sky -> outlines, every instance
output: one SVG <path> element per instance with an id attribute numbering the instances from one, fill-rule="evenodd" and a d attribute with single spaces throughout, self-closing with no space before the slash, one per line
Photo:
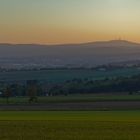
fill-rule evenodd
<path id="1" fill-rule="evenodd" d="M 103 40 L 112 40 L 120 38 L 136 42 L 140 42 L 140 0 L 0 0 L 0 43 L 21 43 L 25 44 L 28 43 L 51 44 L 79 43 L 84 42 L 89 42 Z"/>

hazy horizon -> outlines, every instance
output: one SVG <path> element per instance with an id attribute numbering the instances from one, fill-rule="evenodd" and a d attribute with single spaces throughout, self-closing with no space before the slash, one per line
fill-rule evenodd
<path id="1" fill-rule="evenodd" d="M 70 44 L 79 43 L 100 41 L 107 40 L 115 40 L 120 38 L 134 42 L 140 43 L 140 39 L 139 38 L 140 34 L 139 29 L 140 25 L 140 21 L 139 17 L 140 13 L 139 4 L 140 6 L 140 1 L 136 0 L 85 0 L 70 0 L 36 0 L 11 0 L 13 1 L 5 0 L 0 0 L 0 15 L 1 19 L 0 28 L 0 43 L 26 44 Z"/>
<path id="2" fill-rule="evenodd" d="M 78 45 L 82 44 L 80 45 L 84 44 L 97 43 L 104 43 L 113 42 L 114 40 L 114 44 L 117 42 L 125 42 L 137 44 L 140 44 L 140 42 L 133 41 L 121 39 L 114 39 L 110 40 L 98 40 L 86 42 L 81 42 L 73 43 L 75 42 L 67 43 L 53 43 L 55 44 L 51 43 L 50 44 L 48 43 L 13 43 L 7 42 L 9 43 L 5 42 L 0 42 L 0 45 L 3 44 L 7 45 L 5 44 L 9 45 L 7 44 L 12 45 L 46 45 L 50 46 L 48 45 L 52 46 L 56 46 L 59 45 L 57 46 L 62 45 Z"/>

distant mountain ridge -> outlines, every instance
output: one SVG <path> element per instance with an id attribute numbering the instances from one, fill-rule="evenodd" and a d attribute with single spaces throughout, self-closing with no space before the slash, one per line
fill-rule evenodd
<path id="1" fill-rule="evenodd" d="M 29 44 L 18 44 L 14 43 L 16 44 L 12 43 L 0 43 L 0 46 L 76 46 L 83 45 L 81 46 L 86 45 L 93 45 L 93 46 L 97 45 L 101 46 L 104 45 L 102 46 L 111 45 L 116 45 L 114 46 L 119 45 L 126 45 L 124 46 L 129 45 L 131 45 L 140 46 L 140 43 L 133 42 L 125 40 L 111 40 L 107 41 L 97 41 L 93 42 L 79 43 L 73 43 L 69 44 L 71 43 L 67 44 L 54 44 L 50 45 L 46 44 L 39 44 L 35 43 Z"/>
<path id="2" fill-rule="evenodd" d="M 98 46 L 131 46 L 129 45 L 134 46 L 140 46 L 140 43 L 132 42 L 125 40 L 112 40 L 108 41 L 99 41 L 95 42 L 83 43 L 85 45 L 92 45 L 95 46 L 93 45 Z"/>
<path id="3" fill-rule="evenodd" d="M 29 44 L 15 44 L 1 43 L 0 46 L 0 63 L 1 67 L 91 67 L 99 65 L 119 62 L 129 61 L 140 60 L 140 44 L 124 40 L 112 40 L 110 41 L 104 41 L 92 42 L 77 44 L 67 44 L 51 45 Z"/>

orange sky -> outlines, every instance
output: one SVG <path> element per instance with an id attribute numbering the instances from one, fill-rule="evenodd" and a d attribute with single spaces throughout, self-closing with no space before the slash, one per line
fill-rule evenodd
<path id="1" fill-rule="evenodd" d="M 8 0 L 0 1 L 0 43 L 30 43 L 49 44 L 72 43 L 87 42 L 101 40 L 109 40 L 121 38 L 124 39 L 137 42 L 140 42 L 140 20 L 139 16 L 140 12 L 139 4 L 140 6 L 140 1 L 136 0 L 29 0 L 14 0 L 10 1 Z"/>

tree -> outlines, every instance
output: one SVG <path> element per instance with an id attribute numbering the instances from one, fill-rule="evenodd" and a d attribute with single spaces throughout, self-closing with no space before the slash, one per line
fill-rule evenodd
<path id="1" fill-rule="evenodd" d="M 37 102 L 37 98 L 38 88 L 37 81 L 33 80 L 29 81 L 27 81 L 27 96 L 29 96 L 29 103 L 33 102 Z"/>
<path id="2" fill-rule="evenodd" d="M 37 102 L 37 87 L 35 86 L 29 86 L 27 90 L 27 93 L 29 97 L 29 103 L 33 102 Z"/>
<path id="3" fill-rule="evenodd" d="M 11 89 L 8 85 L 5 89 L 4 94 L 4 96 L 6 99 L 7 104 L 9 104 L 9 99 L 12 94 Z"/>

